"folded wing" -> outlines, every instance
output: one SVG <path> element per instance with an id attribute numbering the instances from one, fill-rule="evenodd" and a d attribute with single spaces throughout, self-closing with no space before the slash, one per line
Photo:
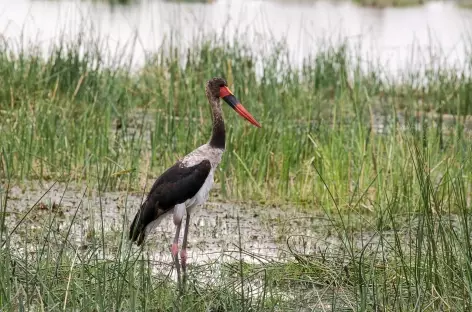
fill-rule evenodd
<path id="1" fill-rule="evenodd" d="M 193 166 L 187 167 L 183 166 L 180 161 L 175 164 L 166 171 L 156 180 L 147 196 L 145 202 L 141 205 L 140 209 L 135 216 L 130 228 L 129 239 L 136 242 L 138 246 L 142 244 L 145 238 L 145 230 L 148 225 L 155 220 L 173 209 L 175 205 L 183 203 L 187 200 L 195 196 L 203 185 L 209 174 L 211 169 L 210 161 L 205 159 Z"/>

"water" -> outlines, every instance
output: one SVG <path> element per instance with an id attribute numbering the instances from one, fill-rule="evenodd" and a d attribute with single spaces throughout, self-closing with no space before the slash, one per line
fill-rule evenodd
<path id="1" fill-rule="evenodd" d="M 251 44 L 251 48 L 260 53 L 268 53 L 272 42 L 286 40 L 292 62 L 298 65 L 308 56 L 313 54 L 329 40 L 336 44 L 342 39 L 347 39 L 351 47 L 360 46 L 358 50 L 363 59 L 378 61 L 389 72 L 394 74 L 430 61 L 438 55 L 447 56 L 446 64 L 450 66 L 460 66 L 467 59 L 464 50 L 468 48 L 469 40 L 465 40 L 472 29 L 472 10 L 461 9 L 452 2 L 432 2 L 419 7 L 374 9 L 359 7 L 350 2 L 326 1 L 240 0 L 217 0 L 205 2 L 141 1 L 128 5 L 111 5 L 99 1 L 94 3 L 86 1 L 0 0 L 0 28 L 2 36 L 18 41 L 21 35 L 24 42 L 38 42 L 43 50 L 47 51 L 52 43 L 64 32 L 71 39 L 82 31 L 107 39 L 107 48 L 103 50 L 104 55 L 115 53 L 117 44 L 123 46 L 137 36 L 136 48 L 126 50 L 134 55 L 134 65 L 140 65 L 147 54 L 157 51 L 161 46 L 163 41 L 171 37 L 180 47 L 191 47 L 192 39 L 203 34 L 224 33 L 229 37 L 242 36 Z"/>
<path id="2" fill-rule="evenodd" d="M 287 240 L 290 236 L 290 246 L 301 253 L 322 246 L 326 248 L 340 245 L 339 238 L 327 234 L 327 230 L 331 225 L 330 221 L 321 214 L 302 212 L 290 208 L 264 207 L 210 202 L 203 207 L 196 209 L 192 215 L 189 238 L 189 255 L 194 261 L 203 262 L 220 258 L 224 252 L 235 257 L 238 253 L 238 243 L 246 250 L 271 258 L 285 258 L 291 253 L 286 249 Z M 16 186 L 9 189 L 7 211 L 12 211 L 7 217 L 6 224 L 20 224 L 11 239 L 17 244 L 27 238 L 32 241 L 37 238 L 40 242 L 44 230 L 50 227 L 51 217 L 55 215 L 54 228 L 64 233 L 70 232 L 69 242 L 77 247 L 86 248 L 93 243 L 93 233 L 101 233 L 102 227 L 108 237 L 117 239 L 108 241 L 109 246 L 118 243 L 124 231 L 124 239 L 127 240 L 129 226 L 143 199 L 143 194 L 130 194 L 120 191 L 97 194 L 94 190 L 89 194 L 81 184 L 45 183 L 42 187 Z M 147 237 L 146 244 L 152 246 L 155 261 L 170 261 L 169 248 L 175 233 L 175 226 L 169 214 Z M 39 199 L 39 204 L 29 211 Z M 182 233 L 178 242 L 182 243 Z M 22 219 L 28 213 L 28 218 Z"/>

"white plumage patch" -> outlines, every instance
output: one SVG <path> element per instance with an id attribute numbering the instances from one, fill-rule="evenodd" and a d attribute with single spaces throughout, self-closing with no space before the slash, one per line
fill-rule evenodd
<path id="1" fill-rule="evenodd" d="M 185 203 L 183 204 L 179 204 L 174 207 L 173 212 L 173 216 L 174 224 L 178 224 L 181 222 L 184 215 L 186 211 L 186 205 Z"/>
<path id="2" fill-rule="evenodd" d="M 216 168 L 221 161 L 224 150 L 222 149 L 212 147 L 208 144 L 204 144 L 193 151 L 187 155 L 182 159 L 183 166 L 191 166 L 195 165 L 205 159 L 207 159 L 210 161 L 212 168 Z"/>

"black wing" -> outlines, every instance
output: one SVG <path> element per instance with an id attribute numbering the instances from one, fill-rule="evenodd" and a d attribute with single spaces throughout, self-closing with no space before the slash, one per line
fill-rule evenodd
<path id="1" fill-rule="evenodd" d="M 154 183 L 145 201 L 136 215 L 130 227 L 129 237 L 133 242 L 136 241 L 138 246 L 143 243 L 145 236 L 145 227 L 150 223 L 173 208 L 176 205 L 182 203 L 196 195 L 204 183 L 210 172 L 211 165 L 209 160 L 202 160 L 199 164 L 189 167 L 183 167 L 179 161 L 171 167 L 160 176 Z"/>

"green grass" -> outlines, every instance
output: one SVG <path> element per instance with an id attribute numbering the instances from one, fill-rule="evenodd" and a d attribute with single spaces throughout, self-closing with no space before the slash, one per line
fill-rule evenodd
<path id="1" fill-rule="evenodd" d="M 97 42 L 60 43 L 45 59 L 28 49 L 12 53 L 14 47 L 4 42 L 0 50 L 0 177 L 2 181 L 1 204 L 0 309 L 7 311 L 48 311 L 65 310 L 102 311 L 288 311 L 292 310 L 365 311 L 470 311 L 472 296 L 470 225 L 471 144 L 468 120 L 471 93 L 470 62 L 457 71 L 442 67 L 442 61 L 403 75 L 397 81 L 389 80 L 380 67 L 359 58 L 345 46 L 325 48 L 297 69 L 286 62 L 287 51 L 275 45 L 271 56 L 262 58 L 240 44 L 215 39 L 201 42 L 186 53 L 173 46 L 149 58 L 144 66 L 133 73 L 118 50 L 113 68 L 106 67 L 97 52 L 102 46 Z M 214 76 L 225 76 L 235 94 L 264 127 L 258 130 L 225 107 L 228 133 L 227 149 L 216 178 L 219 187 L 211 200 L 254 201 L 269 210 L 271 204 L 291 206 L 313 213 L 322 211 L 330 221 L 330 228 L 318 230 L 336 242 L 327 249 L 293 250 L 290 243 L 290 233 L 280 233 L 279 241 L 288 240 L 289 257 L 282 262 L 259 257 L 260 263 L 252 264 L 235 259 L 234 263 L 197 265 L 192 267 L 190 287 L 183 299 L 178 299 L 172 279 L 150 259 L 147 248 L 142 253 L 126 243 L 127 221 L 114 233 L 106 233 L 102 226 L 91 230 L 92 241 L 82 250 L 68 233 L 76 221 L 68 219 L 66 228 L 51 214 L 36 216 L 35 209 L 11 223 L 10 186 L 21 185 L 26 195 L 34 184 L 47 180 L 81 184 L 101 193 L 118 190 L 126 195 L 138 193 L 175 160 L 208 140 L 210 113 L 203 89 L 206 80 Z M 43 222 L 38 231 L 30 227 L 30 220 Z M 369 63 L 368 71 L 359 68 L 360 61 Z M 385 133 L 372 131 L 382 125 Z M 185 62 L 177 56 L 184 52 Z M 124 208 L 135 212 L 137 206 Z"/>
<path id="2" fill-rule="evenodd" d="M 313 193 L 325 196 L 313 164 L 323 165 L 335 181 L 341 181 L 340 190 L 347 197 L 349 176 L 361 169 L 378 152 L 376 167 L 385 168 L 409 162 L 401 145 L 391 151 L 391 146 L 396 144 L 396 133 L 388 136 L 373 136 L 366 130 L 378 112 L 391 119 L 400 110 L 412 115 L 415 110 L 465 115 L 470 113 L 470 78 L 437 66 L 435 70 L 429 69 L 402 77 L 399 84 L 379 79 L 383 74 L 380 69 L 372 68 L 368 73 L 359 71 L 355 57 L 345 48 L 327 48 L 305 63 L 301 70 L 293 69 L 285 60 L 285 50 L 276 50 L 270 57 L 262 59 L 244 49 L 215 39 L 198 45 L 187 54 L 185 64 L 176 56 L 179 52 L 155 55 L 136 74 L 129 71 L 127 59 L 120 59 L 118 50 L 113 69 L 105 68 L 97 52 L 100 43 L 87 44 L 82 39 L 78 44 L 57 46 L 45 60 L 33 52 L 20 51 L 19 56 L 12 56 L 10 46 L 6 45 L 0 50 L 0 113 L 3 121 L 0 126 L 1 156 L 0 178 L 18 181 L 41 179 L 69 180 L 89 182 L 115 173 L 108 185 L 109 190 L 120 189 L 131 174 L 134 190 L 142 190 L 146 178 L 153 179 L 177 159 L 207 141 L 211 132 L 209 106 L 204 94 L 204 81 L 214 76 L 226 77 L 235 93 L 247 108 L 262 123 L 263 129 L 256 129 L 224 106 L 228 132 L 227 149 L 216 178 L 225 198 L 269 202 L 314 203 Z M 364 190 L 377 173 L 372 166 L 365 166 L 359 178 L 359 188 Z M 435 145 L 435 157 L 453 156 L 454 149 L 439 152 L 442 147 Z M 469 146 L 469 142 L 458 135 L 453 146 Z M 316 148 L 316 141 L 329 143 L 324 151 Z M 262 76 L 257 78 L 255 65 L 262 62 Z M 420 86 L 422 79 L 429 79 L 431 88 Z M 325 157 L 333 157 L 332 163 L 322 163 Z M 351 131 L 353 135 L 345 135 L 345 130 Z M 372 145 L 364 144 L 369 137 Z M 81 57 L 79 50 L 86 50 Z M 468 67 L 461 69 L 466 74 Z"/>
<path id="3" fill-rule="evenodd" d="M 472 3 L 470 1 L 464 0 L 462 0 L 457 2 L 458 7 L 465 9 L 471 9 L 472 7 Z"/>
<path id="4" fill-rule="evenodd" d="M 133 4 L 137 2 L 136 0 L 92 0 L 92 2 L 104 2 L 110 5 L 110 6 L 119 5 L 129 5 Z"/>
<path id="5" fill-rule="evenodd" d="M 224 263 L 214 262 L 192 265 L 189 289 L 183 297 L 179 297 L 170 276 L 170 263 L 160 263 L 150 259 L 151 246 L 142 250 L 131 248 L 126 239 L 127 222 L 111 233 L 104 233 L 99 225 L 83 245 L 77 243 L 71 234 L 73 226 L 84 226 L 71 219 L 64 224 L 52 209 L 38 216 L 37 207 L 27 214 L 23 213 L 17 222 L 2 222 L 1 235 L 4 245 L 0 252 L 1 262 L 0 307 L 6 311 L 57 311 L 62 310 L 101 311 L 118 310 L 129 311 L 305 311 L 431 311 L 469 311 L 472 303 L 471 281 L 470 200 L 470 174 L 462 170 L 456 171 L 455 159 L 448 159 L 440 180 L 434 173 L 439 168 L 432 157 L 430 142 L 424 140 L 424 132 L 401 145 L 407 145 L 405 158 L 409 159 L 411 167 L 400 169 L 399 179 L 382 177 L 371 181 L 385 200 L 372 199 L 363 202 L 362 197 L 371 198 L 369 190 L 354 188 L 351 206 L 342 208 L 336 195 L 336 184 L 328 185 L 331 176 L 321 171 L 326 194 L 332 198 L 324 205 L 312 208 L 324 211 L 330 222 L 327 228 L 319 228 L 314 220 L 312 225 L 325 239 L 306 236 L 305 241 L 316 240 L 315 247 L 302 250 L 292 249 L 292 235 L 304 234 L 304 229 L 296 230 L 279 237 L 287 243 L 288 257 L 277 261 L 244 249 L 240 252 L 253 256 L 253 264 L 237 259 Z M 1 204 L 2 218 L 14 212 L 9 204 L 9 189 L 3 189 Z M 393 193 L 382 188 L 381 180 L 390 180 L 395 186 Z M 359 181 L 358 172 L 351 176 L 351 181 Z M 30 224 L 40 224 L 39 229 L 33 230 Z M 327 240 L 333 242 L 326 248 L 322 246 Z M 318 143 L 317 146 L 326 147 L 331 143 Z M 81 202 L 75 208 L 80 213 Z M 133 210 L 137 207 L 123 207 Z M 159 239 L 153 234 L 152 240 Z"/>
<path id="6" fill-rule="evenodd" d="M 401 8 L 406 7 L 419 6 L 425 4 L 425 0 L 354 0 L 354 2 L 362 6 L 367 7 L 381 8 L 390 7 L 399 7 Z"/>

